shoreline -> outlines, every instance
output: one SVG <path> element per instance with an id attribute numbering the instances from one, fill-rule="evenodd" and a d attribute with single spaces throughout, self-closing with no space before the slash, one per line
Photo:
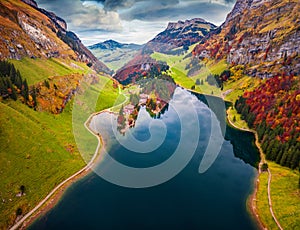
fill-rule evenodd
<path id="1" fill-rule="evenodd" d="M 253 184 L 254 188 L 253 192 L 249 195 L 246 201 L 247 210 L 249 213 L 252 219 L 255 220 L 258 227 L 264 230 L 269 228 L 263 223 L 257 210 L 257 193 L 260 183 L 259 177 L 262 173 L 261 168 L 262 164 L 266 163 L 265 155 L 261 147 L 258 136 L 257 132 L 253 129 L 247 128 L 242 128 L 238 127 L 230 120 L 228 114 L 228 110 L 232 107 L 229 107 L 226 111 L 226 120 L 227 124 L 236 129 L 241 131 L 254 133 L 255 139 L 255 146 L 258 148 L 260 156 L 260 161 L 258 165 L 258 172 L 255 178 L 253 178 Z M 273 219 L 275 222 L 278 228 L 281 230 L 283 229 L 281 225 L 275 215 L 272 206 L 270 187 L 271 181 L 271 177 L 272 177 L 270 169 L 268 167 L 267 173 L 268 171 L 268 199 L 269 209 Z M 231 103 L 233 102 L 224 99 L 226 95 L 222 93 L 221 96 L 211 95 L 200 93 L 204 95 L 212 96 L 220 98 L 225 102 L 229 102 Z M 188 91 L 197 93 L 199 94 L 199 92 L 198 92 L 194 90 L 188 90 Z"/>
<path id="2" fill-rule="evenodd" d="M 257 211 L 257 207 L 256 203 L 257 199 L 257 192 L 260 184 L 259 179 L 260 173 L 261 175 L 261 169 L 260 171 L 261 166 L 264 162 L 264 154 L 261 148 L 256 131 L 251 129 L 246 129 L 240 128 L 234 125 L 228 116 L 227 111 L 226 112 L 226 119 L 229 125 L 238 130 L 240 130 L 246 132 L 250 132 L 254 134 L 255 138 L 255 144 L 259 151 L 260 155 L 260 162 L 259 162 L 257 175 L 253 178 L 253 182 L 252 182 L 254 187 L 253 191 L 248 197 L 246 202 L 247 210 L 252 218 L 255 220 L 259 228 L 263 230 L 268 228 L 263 224 Z"/>
<path id="3" fill-rule="evenodd" d="M 22 229 L 26 229 L 36 220 L 44 214 L 45 214 L 55 206 L 62 198 L 65 192 L 72 184 L 88 175 L 88 174 L 92 172 L 92 168 L 95 163 L 99 161 L 101 156 L 103 152 L 103 148 L 105 144 L 101 135 L 99 135 L 90 129 L 88 125 L 94 116 L 98 115 L 105 112 L 109 112 L 109 109 L 105 109 L 101 111 L 91 114 L 87 120 L 84 124 L 85 128 L 93 135 L 98 138 L 98 144 L 95 152 L 92 158 L 83 168 L 76 172 L 59 184 L 40 202 L 30 211 L 26 214 L 16 223 L 12 226 L 8 228 L 9 230 Z"/>
<path id="4" fill-rule="evenodd" d="M 41 201 L 38 205 L 23 217 L 15 224 L 9 230 L 18 229 L 25 229 L 33 223 L 33 222 L 53 208 L 62 198 L 65 192 L 72 184 L 88 175 L 88 174 L 92 172 L 92 167 L 95 163 L 99 161 L 102 154 L 105 143 L 101 135 L 97 133 L 90 129 L 88 125 L 94 116 L 98 115 L 105 112 L 110 112 L 111 108 L 105 109 L 99 112 L 96 112 L 90 115 L 84 125 L 87 130 L 98 139 L 98 144 L 95 153 L 90 161 L 86 166 L 78 171 L 62 182 L 57 186 L 47 195 L 45 199 Z M 260 166 L 263 162 L 262 161 L 264 158 L 260 145 L 256 131 L 249 129 L 243 129 L 235 126 L 229 118 L 226 109 L 226 120 L 229 125 L 238 130 L 254 133 L 255 137 L 255 146 L 259 149 L 261 162 L 259 162 L 259 166 L 257 175 L 253 179 L 253 191 L 248 197 L 246 201 L 246 208 L 249 213 L 251 217 L 256 223 L 259 229 L 266 229 L 259 216 L 257 212 L 256 205 L 256 197 L 259 184 Z M 188 91 L 209 96 L 220 98 L 225 101 L 224 97 L 213 95 L 206 94 L 193 90 L 187 89 L 179 85 L 178 86 Z"/>
<path id="5" fill-rule="evenodd" d="M 255 138 L 255 145 L 258 149 L 260 154 L 260 161 L 258 167 L 258 171 L 257 175 L 253 178 L 253 183 L 252 181 L 253 187 L 253 192 L 247 197 L 246 204 L 246 208 L 251 217 L 256 223 L 259 228 L 259 229 L 264 230 L 268 228 L 263 224 L 257 211 L 257 207 L 256 203 L 257 199 L 257 192 L 260 184 L 259 181 L 259 177 L 261 173 L 260 166 L 265 162 L 265 158 L 259 142 L 258 136 L 256 131 L 251 129 L 246 129 L 235 126 L 231 120 L 229 118 L 228 113 L 227 111 L 231 108 L 229 107 L 226 111 L 226 123 L 232 127 L 238 130 L 245 132 L 250 132 L 254 134 Z M 190 89 L 186 89 L 187 91 L 199 94 L 215 97 L 222 99 L 224 102 L 228 102 L 232 103 L 231 101 L 225 100 L 225 99 L 224 95 L 220 96 L 215 95 L 211 95 L 199 92 L 195 90 Z M 179 85 L 177 86 L 182 87 L 184 90 L 185 88 Z"/>

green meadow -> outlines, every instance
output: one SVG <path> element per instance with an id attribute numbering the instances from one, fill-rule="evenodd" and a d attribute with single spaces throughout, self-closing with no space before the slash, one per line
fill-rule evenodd
<path id="1" fill-rule="evenodd" d="M 122 100 L 122 98 L 117 99 L 119 94 L 118 89 L 113 88 L 112 80 L 107 77 L 99 76 L 99 82 L 86 91 L 94 98 L 94 105 L 88 105 L 94 111 L 86 111 L 84 105 L 77 112 L 82 113 L 77 116 L 73 116 L 73 103 L 74 99 L 68 103 L 64 111 L 60 114 L 56 115 L 46 112 L 37 112 L 23 104 L 19 101 L 7 100 L 0 102 L 0 171 L 1 178 L 0 189 L 0 229 L 12 224 L 15 220 L 17 211 L 24 213 L 29 211 L 51 191 L 54 187 L 74 173 L 84 167 L 86 163 L 84 160 L 88 161 L 94 153 L 97 143 L 97 139 L 86 130 L 83 124 L 92 112 L 99 111 L 110 107 Z M 40 82 L 52 75 L 61 75 L 79 72 L 89 71 L 85 64 L 77 63 L 73 69 L 59 60 L 40 60 L 24 59 L 20 61 L 12 61 L 15 65 L 26 78 L 32 83 Z M 79 152 L 73 133 L 73 122 L 77 125 L 82 132 L 77 137 L 85 139 L 88 144 Z M 21 190 L 21 186 L 25 187 L 25 194 L 20 197 L 16 196 Z M 81 117 L 78 122 L 74 121 L 74 117 Z M 81 103 L 91 103 L 91 101 L 87 100 Z M 81 100 L 80 97 L 76 97 L 77 102 Z M 88 157 L 83 159 L 85 153 Z"/>

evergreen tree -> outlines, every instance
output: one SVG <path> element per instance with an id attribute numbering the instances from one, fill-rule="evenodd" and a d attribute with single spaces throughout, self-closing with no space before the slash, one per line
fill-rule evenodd
<path id="1" fill-rule="evenodd" d="M 280 165 L 285 166 L 286 165 L 286 161 L 288 157 L 288 155 L 291 153 L 289 151 L 285 151 L 283 154 L 282 159 L 281 157 Z"/>
<path id="2" fill-rule="evenodd" d="M 12 91 L 10 97 L 14 100 L 16 101 L 17 99 L 17 93 L 14 86 L 13 88 L 12 86 Z"/>
<path id="3" fill-rule="evenodd" d="M 278 164 L 280 164 L 281 159 L 283 154 L 283 150 L 282 150 L 280 151 L 279 151 L 276 157 L 275 162 Z"/>
<path id="4" fill-rule="evenodd" d="M 124 113 L 124 109 L 123 105 L 122 105 L 119 111 L 119 115 L 123 115 Z"/>
<path id="5" fill-rule="evenodd" d="M 23 82 L 22 87 L 22 96 L 24 97 L 25 101 L 27 101 L 29 97 L 29 90 L 26 78 Z"/>
<path id="6" fill-rule="evenodd" d="M 11 65 L 10 67 L 10 71 L 9 76 L 13 84 L 15 84 L 16 72 L 16 70 L 14 66 L 15 65 Z"/>
<path id="7" fill-rule="evenodd" d="M 1 77 L 0 78 L 0 95 L 3 95 L 5 90 L 5 85 L 3 79 L 5 78 Z"/>
<path id="8" fill-rule="evenodd" d="M 49 89 L 50 89 L 50 85 L 48 80 L 44 80 L 44 84 L 46 88 L 47 87 Z"/>
<path id="9" fill-rule="evenodd" d="M 36 92 L 36 88 L 33 86 L 32 92 L 31 97 L 32 95 L 34 105 L 34 109 L 36 109 L 37 105 L 37 99 Z"/>
<path id="10" fill-rule="evenodd" d="M 17 88 L 21 90 L 22 86 L 22 79 L 21 75 L 19 71 L 16 72 L 15 80 L 14 84 L 15 84 Z"/>

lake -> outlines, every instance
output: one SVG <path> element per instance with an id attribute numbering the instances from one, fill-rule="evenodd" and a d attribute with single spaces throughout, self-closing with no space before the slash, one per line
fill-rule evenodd
<path id="1" fill-rule="evenodd" d="M 117 120 L 115 115 L 108 113 L 103 113 L 95 116 L 91 122 L 91 128 L 100 133 L 106 143 L 106 151 L 103 160 L 97 164 L 93 172 L 78 181 L 68 188 L 61 200 L 54 208 L 34 222 L 28 229 L 244 229 L 257 229 L 258 227 L 247 211 L 246 200 L 253 190 L 253 181 L 257 173 L 256 167 L 259 160 L 259 153 L 254 144 L 254 134 L 231 128 L 225 124 L 225 103 L 220 99 L 191 93 L 181 88 L 177 88 L 167 108 L 160 116 L 153 118 L 143 106 L 140 110 L 135 126 L 127 130 L 124 135 L 116 130 Z M 220 143 L 220 134 L 223 139 Z"/>

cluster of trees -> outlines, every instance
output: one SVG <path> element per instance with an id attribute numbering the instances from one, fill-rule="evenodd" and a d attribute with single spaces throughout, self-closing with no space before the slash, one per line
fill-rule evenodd
<path id="1" fill-rule="evenodd" d="M 130 65 L 130 63 L 128 63 L 126 67 L 117 72 L 115 77 L 121 84 L 126 85 L 133 83 L 135 83 L 140 80 L 144 78 L 152 78 L 159 77 L 166 74 L 168 72 L 169 68 L 169 67 L 166 62 L 158 61 L 156 61 L 150 58 L 144 58 L 141 56 L 137 56 L 133 61 L 133 62 L 137 62 L 140 64 L 134 64 Z M 143 65 L 139 63 L 144 63 Z"/>
<path id="2" fill-rule="evenodd" d="M 289 167 L 293 169 L 299 167 L 300 157 L 300 87 L 299 89 L 300 81 L 299 77 L 287 76 L 278 76 L 268 80 L 258 88 L 252 92 L 247 92 L 236 101 L 235 106 L 237 110 L 247 122 L 249 126 L 257 131 L 259 139 L 262 144 L 262 148 L 265 153 L 268 160 L 272 160 L 281 165 Z"/>
<path id="3" fill-rule="evenodd" d="M 204 82 L 202 78 L 200 82 L 200 79 L 196 79 L 196 80 L 195 84 L 198 85 L 204 85 Z"/>
<path id="4" fill-rule="evenodd" d="M 120 131 L 125 128 L 126 124 L 126 119 L 124 115 L 124 109 L 123 105 L 122 105 L 119 111 L 119 116 L 118 114 L 117 121 L 118 125 L 117 130 Z"/>
<path id="5" fill-rule="evenodd" d="M 187 64 L 185 68 L 185 70 L 188 70 L 187 75 L 187 76 L 191 77 L 197 75 L 197 74 L 199 71 L 204 65 L 205 64 L 200 63 L 198 59 L 196 58 L 192 58 L 190 63 Z"/>
<path id="6" fill-rule="evenodd" d="M 223 89 L 224 82 L 226 82 L 231 76 L 231 74 L 230 70 L 224 70 L 220 75 L 216 74 L 209 74 L 206 79 L 206 82 L 208 82 L 208 84 L 214 86 L 214 85 L 218 87 L 219 89 L 220 87 L 222 91 Z"/>
<path id="7" fill-rule="evenodd" d="M 176 87 L 176 85 L 173 79 L 169 75 L 163 74 L 158 78 L 155 78 L 151 80 L 147 80 L 143 83 L 141 85 L 143 89 L 143 92 L 147 94 L 151 94 L 151 93 L 155 94 L 156 98 L 167 103 L 169 102 L 173 95 Z"/>
<path id="8" fill-rule="evenodd" d="M 130 103 L 135 106 L 139 104 L 139 96 L 136 94 L 130 94 Z"/>
<path id="9" fill-rule="evenodd" d="M 35 107 L 36 107 L 37 103 L 36 98 L 36 91 L 34 87 L 30 90 L 26 79 L 23 79 L 20 73 L 15 67 L 13 64 L 6 61 L 0 61 L 0 95 L 4 99 L 10 98 L 17 101 L 18 95 L 21 95 L 25 103 L 30 102 L 29 104 Z"/>

